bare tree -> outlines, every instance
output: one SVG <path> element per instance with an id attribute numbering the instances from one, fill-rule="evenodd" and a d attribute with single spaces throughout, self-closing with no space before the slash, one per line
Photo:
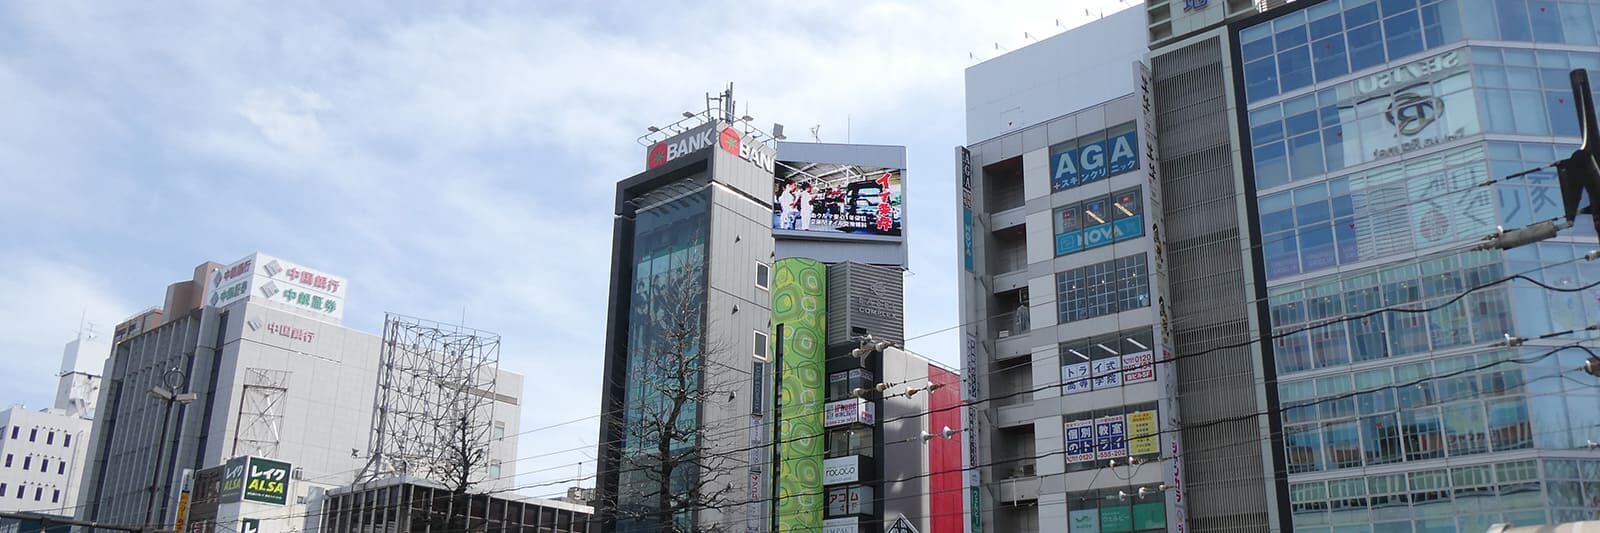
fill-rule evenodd
<path id="1" fill-rule="evenodd" d="M 733 473 L 737 460 L 715 452 L 719 437 L 727 437 L 729 420 L 709 420 L 707 407 L 734 398 L 726 366 L 717 360 L 730 351 L 728 344 L 707 322 L 704 271 L 702 267 L 682 267 L 650 280 L 650 302 L 637 302 L 644 324 L 634 324 L 625 408 L 612 421 L 624 429 L 621 445 L 618 493 L 596 503 L 617 519 L 618 531 L 657 531 L 669 533 L 714 532 L 727 529 L 719 523 L 722 509 L 732 506 Z"/>
<path id="2" fill-rule="evenodd" d="M 441 460 L 436 466 L 434 476 L 452 490 L 458 493 L 468 493 L 479 481 L 481 476 L 487 470 L 488 450 L 487 436 L 479 429 L 481 425 L 470 419 L 471 415 L 463 413 L 453 420 L 443 422 L 447 425 L 444 432 L 446 436 L 440 450 Z"/>

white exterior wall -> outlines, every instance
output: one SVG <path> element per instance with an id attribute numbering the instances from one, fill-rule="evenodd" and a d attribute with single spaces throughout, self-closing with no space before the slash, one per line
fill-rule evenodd
<path id="1" fill-rule="evenodd" d="M 1147 50 L 1144 36 L 1146 31 L 1145 12 L 1136 5 L 1109 15 L 1100 20 L 1048 38 L 970 67 L 965 71 L 967 143 L 976 143 L 1053 119 L 1133 92 L 1136 86 L 1125 76 L 1104 76 L 1104 72 L 1122 72 L 1130 62 L 1144 55 Z"/>
<path id="2" fill-rule="evenodd" d="M 54 409 L 35 411 L 18 406 L 0 412 L 0 511 L 33 511 L 61 515 L 71 515 L 76 502 L 80 476 L 84 463 L 91 421 Z"/>

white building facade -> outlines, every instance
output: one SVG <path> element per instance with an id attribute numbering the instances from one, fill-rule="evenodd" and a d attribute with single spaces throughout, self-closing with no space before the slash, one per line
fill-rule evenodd
<path id="1" fill-rule="evenodd" d="M 71 516 L 74 512 L 100 379 L 98 366 L 109 350 L 109 344 L 91 332 L 81 331 L 77 338 L 67 344 L 64 351 L 56 401 L 53 408 L 34 410 L 16 406 L 0 412 L 0 511 L 26 511 Z"/>

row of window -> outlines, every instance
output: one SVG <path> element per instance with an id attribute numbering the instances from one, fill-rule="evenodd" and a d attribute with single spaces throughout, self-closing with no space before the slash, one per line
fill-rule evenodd
<path id="1" fill-rule="evenodd" d="M 18 466 L 23 470 L 32 470 L 33 456 L 24 456 Z M 38 471 L 49 473 L 50 459 L 46 458 L 40 458 Z M 12 468 L 14 463 L 14 454 L 6 454 L 3 465 L 6 468 Z M 60 475 L 65 475 L 66 461 L 58 459 L 56 463 L 57 465 L 57 473 Z"/>
<path id="2" fill-rule="evenodd" d="M 21 484 L 17 484 L 15 494 L 15 499 L 25 499 L 26 487 Z M 45 490 L 43 487 L 34 487 L 34 492 L 33 501 L 41 501 Z M 52 489 L 52 493 L 50 503 L 59 503 L 61 494 L 60 489 Z M 7 492 L 7 484 L 0 481 L 0 497 L 4 497 Z"/>
<path id="3" fill-rule="evenodd" d="M 1536 460 L 1519 461 L 1290 484 L 1291 507 L 1296 531 L 1328 531 L 1307 526 L 1338 524 L 1337 531 L 1371 531 L 1375 533 L 1425 531 L 1483 531 L 1491 524 L 1501 522 L 1521 526 L 1580 520 L 1595 517 L 1592 502 L 1600 500 L 1600 461 L 1545 460 L 1543 478 Z M 1546 518 L 1545 507 L 1554 508 L 1554 516 Z M 1580 467 L 1588 477 L 1580 477 Z"/>
<path id="4" fill-rule="evenodd" d="M 1094 470 L 1108 466 L 1112 460 L 1127 461 L 1123 458 L 1150 460 L 1159 459 L 1161 454 L 1159 436 L 1161 432 L 1157 406 L 1154 402 L 1124 405 L 1099 410 L 1072 414 L 1065 417 L 1064 430 L 1066 472 Z"/>
<path id="5" fill-rule="evenodd" d="M 1165 532 L 1167 524 L 1165 502 L 1165 496 L 1158 484 L 1111 489 L 1069 493 L 1067 497 L 1069 503 L 1068 532 L 1075 533 Z"/>
<path id="6" fill-rule="evenodd" d="M 47 445 L 54 445 L 58 431 L 47 429 L 45 431 L 45 441 Z M 28 430 L 27 439 L 30 442 L 37 442 L 40 433 L 40 429 L 36 427 Z M 19 440 L 21 433 L 21 426 L 11 426 L 9 431 L 11 440 Z M 71 441 L 71 434 L 65 431 L 59 431 L 62 437 L 62 445 L 65 447 L 70 447 Z M 4 434 L 5 428 L 0 426 L 0 434 Z"/>
<path id="7" fill-rule="evenodd" d="M 1394 81 L 1387 85 L 1367 78 L 1352 80 L 1324 90 L 1253 110 L 1249 117 L 1253 161 L 1258 189 L 1267 189 L 1293 181 L 1307 179 L 1361 163 L 1392 157 L 1482 131 L 1475 96 L 1464 50 L 1454 50 L 1401 67 L 1398 72 L 1420 71 L 1403 86 Z"/>
<path id="8" fill-rule="evenodd" d="M 1361 395 L 1358 407 L 1351 404 L 1349 416 L 1341 421 L 1285 425 L 1284 443 L 1289 472 L 1298 473 L 1333 470 L 1533 448 L 1534 440 L 1526 399 L 1520 395 L 1498 398 L 1487 395 L 1441 405 L 1437 397 L 1417 400 L 1431 403 L 1412 403 L 1414 396 L 1433 396 L 1475 390 L 1481 380 L 1487 381 L 1505 376 L 1473 377 L 1447 379 L 1436 388 L 1413 392 L 1411 387 L 1401 388 L 1396 395 L 1382 390 Z M 1500 374 L 1516 376 L 1507 380 L 1521 380 L 1519 372 L 1507 371 Z M 1369 415 L 1356 415 L 1358 410 L 1376 412 Z M 1520 393 L 1520 384 L 1516 384 L 1514 391 Z"/>
<path id="9" fill-rule="evenodd" d="M 1056 274 L 1058 301 L 1058 323 L 1074 322 L 1145 307 L 1150 304 L 1149 287 L 1149 273 L 1146 254 L 1141 253 L 1071 269 Z"/>
<path id="10" fill-rule="evenodd" d="M 1061 343 L 1057 349 L 1062 366 L 1062 394 L 1070 394 L 1121 387 L 1126 384 L 1151 381 L 1155 380 L 1156 355 L 1153 349 L 1154 342 L 1153 328 L 1148 327 L 1117 332 L 1112 334 L 1077 339 Z"/>
<path id="11" fill-rule="evenodd" d="M 1581 136 L 1570 84 L 1569 71 L 1574 68 L 1584 68 L 1592 72 L 1600 71 L 1600 54 L 1589 53 L 1490 48 L 1472 48 L 1472 56 L 1475 85 L 1479 88 L 1481 111 L 1488 132 L 1569 136 Z"/>
<path id="12" fill-rule="evenodd" d="M 1059 257 L 1144 235 L 1143 208 L 1141 189 L 1136 187 L 1114 193 L 1107 196 L 1091 198 L 1074 204 L 1056 208 L 1054 214 L 1055 255 Z"/>
<path id="13" fill-rule="evenodd" d="M 1498 286 L 1477 290 L 1449 304 L 1444 305 L 1467 290 L 1501 279 L 1506 274 L 1497 252 L 1465 252 L 1381 268 L 1341 274 L 1272 289 L 1269 299 L 1274 355 L 1280 376 L 1313 369 L 1343 366 L 1364 361 L 1403 356 L 1494 341 L 1513 331 L 1511 305 L 1507 287 Z M 1327 321 L 1352 315 L 1361 315 L 1397 305 L 1414 309 L 1439 307 L 1429 312 L 1382 312 L 1354 320 Z M 1307 331 L 1290 332 L 1316 325 Z M 1524 333 L 1544 333 L 1530 330 Z"/>
<path id="14" fill-rule="evenodd" d="M 1245 76 L 1247 98 L 1253 102 L 1462 40 L 1460 5 L 1454 0 L 1393 0 L 1344 0 L 1327 2 L 1242 30 L 1239 36 Z"/>

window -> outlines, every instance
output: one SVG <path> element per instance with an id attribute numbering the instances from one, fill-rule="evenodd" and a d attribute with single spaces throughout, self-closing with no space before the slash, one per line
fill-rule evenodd
<path id="1" fill-rule="evenodd" d="M 58 475 L 65 475 L 66 460 L 62 460 L 57 462 L 58 468 Z"/>
<path id="2" fill-rule="evenodd" d="M 64 433 L 63 444 L 64 447 L 70 447 L 71 441 L 71 434 Z"/>
<path id="3" fill-rule="evenodd" d="M 1084 266 L 1056 274 L 1060 323 L 1078 321 L 1149 306 L 1148 272 L 1146 254 L 1139 253 L 1111 261 Z"/>
<path id="4" fill-rule="evenodd" d="M 827 401 L 836 401 L 849 399 L 853 397 L 852 391 L 858 388 L 863 389 L 873 389 L 876 385 L 875 377 L 871 371 L 857 368 L 844 372 L 829 374 L 829 382 L 827 390 Z"/>
<path id="5" fill-rule="evenodd" d="M 19 484 L 17 488 L 15 499 L 23 499 L 25 490 L 25 487 Z"/>
<path id="6" fill-rule="evenodd" d="M 48 472 L 49 459 L 45 458 L 41 458 L 41 472 Z"/>
<path id="7" fill-rule="evenodd" d="M 7 454 L 4 462 L 4 466 L 8 468 L 12 466 L 13 458 L 13 454 Z"/>
<path id="8" fill-rule="evenodd" d="M 35 487 L 34 501 L 42 501 L 43 490 L 42 487 Z"/>
<path id="9" fill-rule="evenodd" d="M 753 333 L 753 357 L 760 361 L 768 361 L 768 351 L 769 337 L 767 333 L 756 329 Z"/>
<path id="10" fill-rule="evenodd" d="M 11 429 L 11 433 L 10 437 L 14 440 L 19 438 L 18 437 L 20 426 L 13 426 Z"/>
<path id="11" fill-rule="evenodd" d="M 52 445 L 54 440 L 54 431 L 48 431 L 47 434 L 46 445 Z"/>
<path id="12" fill-rule="evenodd" d="M 59 503 L 60 495 L 60 491 L 61 490 L 57 489 L 53 491 L 51 502 L 54 503 Z"/>
<path id="13" fill-rule="evenodd" d="M 846 516 L 868 514 L 874 512 L 874 501 L 872 487 L 863 485 L 846 485 L 828 488 L 826 496 L 827 500 L 826 515 L 830 517 Z"/>
<path id="14" fill-rule="evenodd" d="M 491 479 L 499 479 L 502 475 L 502 465 L 500 461 L 491 461 L 488 466 L 488 474 Z"/>
<path id="15" fill-rule="evenodd" d="M 504 423 L 496 421 L 493 426 L 493 438 L 497 440 L 506 438 L 506 428 Z"/>
<path id="16" fill-rule="evenodd" d="M 29 440 L 31 442 L 35 442 L 37 434 L 37 428 L 30 429 Z"/>
<path id="17" fill-rule="evenodd" d="M 758 289 L 767 290 L 770 288 L 770 266 L 761 262 L 756 262 L 756 280 L 755 284 Z"/>
<path id="18" fill-rule="evenodd" d="M 854 428 L 833 430 L 828 433 L 826 457 L 830 458 L 843 457 L 855 455 L 870 457 L 874 456 L 874 431 L 870 429 Z"/>
<path id="19" fill-rule="evenodd" d="M 31 456 L 25 456 L 22 466 L 22 470 L 27 470 L 31 468 Z"/>
<path id="20" fill-rule="evenodd" d="M 1102 197 L 1093 197 L 1081 202 L 1054 209 L 1055 253 L 1057 257 L 1137 237 L 1143 235 L 1142 199 L 1141 188 L 1132 188 Z"/>

